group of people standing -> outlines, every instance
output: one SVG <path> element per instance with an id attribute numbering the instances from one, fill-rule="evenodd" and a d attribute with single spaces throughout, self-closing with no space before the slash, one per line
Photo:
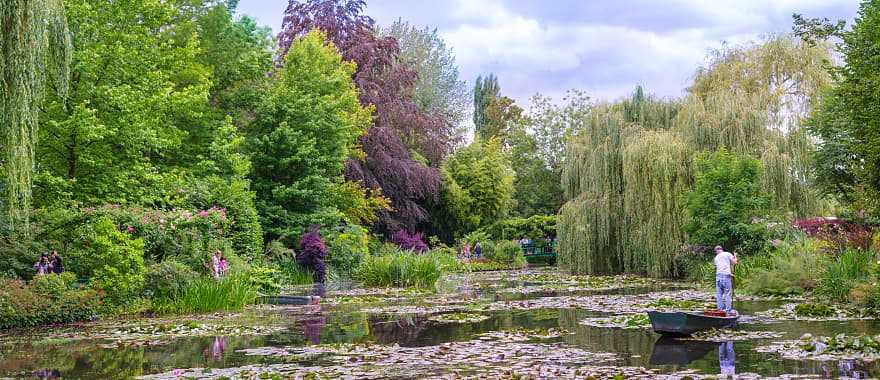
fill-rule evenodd
<path id="1" fill-rule="evenodd" d="M 480 242 L 476 242 L 473 246 L 473 250 L 472 252 L 470 243 L 466 241 L 463 246 L 462 250 L 462 254 L 463 258 L 468 259 L 472 258 L 477 259 L 482 258 L 482 248 Z M 470 255 L 473 254 L 473 257 Z"/>
<path id="2" fill-rule="evenodd" d="M 60 274 L 64 272 L 62 257 L 54 250 L 49 253 L 42 253 L 39 260 L 33 267 L 37 275 L 47 275 L 51 273 Z"/>

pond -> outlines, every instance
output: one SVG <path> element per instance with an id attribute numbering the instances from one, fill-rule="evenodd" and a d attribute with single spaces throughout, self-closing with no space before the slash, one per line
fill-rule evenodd
<path id="1" fill-rule="evenodd" d="M 123 378 L 165 379 L 284 378 L 660 378 L 716 378 L 719 373 L 735 373 L 744 378 L 782 378 L 877 377 L 880 367 L 868 358 L 812 360 L 789 357 L 765 348 L 776 342 L 798 339 L 804 335 L 880 334 L 880 321 L 849 317 L 823 321 L 788 320 L 764 311 L 783 310 L 790 300 L 740 300 L 734 305 L 744 316 L 738 332 L 687 340 L 666 339 L 652 333 L 636 315 L 658 305 L 700 306 L 714 297 L 702 289 L 689 289 L 687 284 L 666 283 L 632 277 L 572 277 L 560 275 L 550 267 L 530 270 L 449 275 L 439 281 L 437 293 L 391 289 L 354 289 L 330 286 L 320 306 L 255 306 L 240 313 L 88 323 L 79 325 L 0 334 L 0 378 L 118 379 Z M 293 294 L 303 294 L 310 289 L 286 289 Z"/>

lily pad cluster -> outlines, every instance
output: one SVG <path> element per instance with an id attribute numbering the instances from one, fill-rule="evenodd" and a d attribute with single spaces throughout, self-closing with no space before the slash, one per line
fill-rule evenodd
<path id="1" fill-rule="evenodd" d="M 757 316 L 777 320 L 794 320 L 817 321 L 874 319 L 874 316 L 866 310 L 839 305 L 811 304 L 792 304 L 784 304 L 782 307 L 756 313 Z"/>
<path id="2" fill-rule="evenodd" d="M 625 314 L 627 315 L 622 315 L 607 317 L 600 317 L 588 318 L 580 321 L 580 324 L 589 326 L 600 327 L 630 329 L 640 329 L 652 327 L 650 320 L 646 314 Z"/>
<path id="3" fill-rule="evenodd" d="M 253 326 L 210 324 L 191 322 L 184 324 L 167 324 L 137 325 L 93 335 L 91 338 L 108 340 L 112 343 L 101 345 L 105 347 L 154 345 L 164 344 L 173 339 L 184 337 L 207 336 L 234 336 L 257 335 L 267 335 L 280 331 L 284 327 L 274 326 Z"/>
<path id="4" fill-rule="evenodd" d="M 529 329 L 522 328 L 518 329 L 503 331 L 494 331 L 478 335 L 478 339 L 483 340 L 496 340 L 502 342 L 521 342 L 539 339 L 549 339 L 558 338 L 563 336 L 573 334 L 567 330 L 554 328 L 544 329 Z"/>
<path id="5" fill-rule="evenodd" d="M 487 315 L 475 313 L 461 312 L 456 313 L 451 313 L 436 315 L 429 318 L 429 320 L 442 323 L 475 323 L 490 319 L 491 318 Z"/>
<path id="6" fill-rule="evenodd" d="M 738 341 L 781 338 L 784 334 L 771 331 L 748 331 L 725 329 L 711 329 L 704 331 L 698 332 L 687 338 L 689 340 L 696 340 L 717 342 Z"/>
<path id="7" fill-rule="evenodd" d="M 822 361 L 852 359 L 867 361 L 872 361 L 880 359 L 880 336 L 839 334 L 833 337 L 823 336 L 814 336 L 810 334 L 804 334 L 800 339 L 796 340 L 776 342 L 770 345 L 758 347 L 756 351 L 777 353 L 785 358 L 799 360 L 805 359 Z"/>

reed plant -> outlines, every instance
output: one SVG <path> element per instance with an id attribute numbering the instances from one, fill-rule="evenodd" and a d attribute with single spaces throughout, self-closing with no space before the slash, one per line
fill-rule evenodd
<path id="1" fill-rule="evenodd" d="M 243 309 L 247 305 L 255 303 L 257 298 L 257 288 L 245 274 L 233 274 L 218 280 L 206 277 L 199 278 L 191 283 L 186 289 L 181 296 L 164 305 L 156 305 L 157 311 L 167 313 L 203 313 L 219 311 L 234 311 Z"/>
<path id="2" fill-rule="evenodd" d="M 420 255 L 408 252 L 399 251 L 382 255 L 367 256 L 361 263 L 354 274 L 355 279 L 367 286 L 382 287 L 404 287 L 433 288 L 435 284 L 442 274 L 444 266 L 451 265 L 449 258 L 430 254 Z"/>

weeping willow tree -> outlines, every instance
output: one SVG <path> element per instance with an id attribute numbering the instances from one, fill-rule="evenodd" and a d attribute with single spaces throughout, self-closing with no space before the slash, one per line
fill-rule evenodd
<path id="1" fill-rule="evenodd" d="M 657 277 L 669 276 L 675 273 L 674 257 L 688 241 L 683 226 L 688 222 L 684 196 L 693 186 L 694 175 L 693 159 L 698 152 L 725 148 L 732 152 L 761 159 L 765 169 L 761 184 L 775 207 L 801 216 L 816 212 L 821 204 L 810 183 L 808 160 L 813 144 L 801 125 L 822 88 L 831 83 L 823 67 L 829 58 L 827 46 L 811 46 L 788 36 L 771 36 L 763 43 L 726 49 L 713 54 L 708 66 L 699 70 L 686 96 L 680 100 L 658 100 L 646 95 L 639 87 L 630 98 L 617 103 L 597 107 L 584 123 L 585 127 L 569 142 L 563 175 L 563 184 L 567 201 L 560 211 L 558 223 L 560 267 L 578 273 L 642 273 Z"/>
<path id="2" fill-rule="evenodd" d="M 3 175 L 4 206 L 8 219 L 6 225 L 12 227 L 20 223 L 27 223 L 30 209 L 32 178 L 35 162 L 34 152 L 39 109 L 47 83 L 46 73 L 57 73 L 51 77 L 56 91 L 64 97 L 68 90 L 69 65 L 71 58 L 71 41 L 61 0 L 3 0 L 0 5 L 0 81 L 2 88 L 2 108 L 0 112 L 0 125 L 3 129 Z"/>

